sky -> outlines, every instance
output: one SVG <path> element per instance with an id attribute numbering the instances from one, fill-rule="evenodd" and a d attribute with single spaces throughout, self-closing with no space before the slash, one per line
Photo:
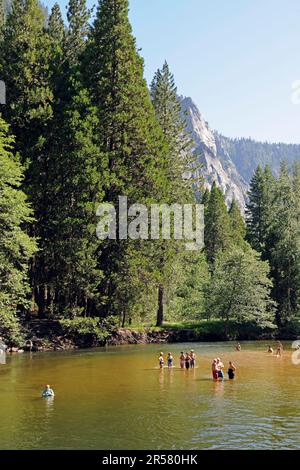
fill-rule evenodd
<path id="1" fill-rule="evenodd" d="M 300 41 L 300 0 L 130 0 L 130 17 L 138 46 L 145 61 L 145 76 L 149 84 L 157 69 L 167 60 L 175 78 L 179 94 L 191 97 L 212 128 L 229 137 L 251 137 L 257 140 L 275 142 L 300 143 L 300 61 L 299 55 Z M 57 0 L 64 12 L 68 0 Z M 50 10 L 56 0 L 43 0 Z M 86 0 L 89 6 L 94 5 L 98 0 Z M 295 93 L 293 85 L 299 92 Z"/>

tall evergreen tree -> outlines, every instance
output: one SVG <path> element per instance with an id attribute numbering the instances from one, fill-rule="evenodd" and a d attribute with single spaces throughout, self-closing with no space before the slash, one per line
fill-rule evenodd
<path id="1" fill-rule="evenodd" d="M 264 259 L 269 259 L 269 243 L 270 229 L 273 218 L 273 207 L 275 183 L 275 179 L 269 166 L 266 166 L 264 170 L 259 166 L 256 171 L 250 183 L 249 200 L 247 207 L 247 238 L 253 248 L 261 253 L 262 253 Z"/>
<path id="2" fill-rule="evenodd" d="M 234 198 L 229 209 L 229 214 L 231 231 L 232 243 L 241 247 L 245 246 L 246 227 L 245 222 L 242 216 L 238 204 Z"/>
<path id="3" fill-rule="evenodd" d="M 210 192 L 208 188 L 207 187 L 203 193 L 201 200 L 201 202 L 205 207 L 206 209 L 210 198 Z"/>
<path id="4" fill-rule="evenodd" d="M 67 59 L 70 65 L 79 65 L 79 60 L 84 50 L 86 45 L 86 41 L 90 27 L 89 28 L 89 23 L 90 13 L 86 5 L 86 0 L 69 0 L 67 15 L 68 23 L 68 27 L 66 37 L 66 46 L 65 50 Z"/>
<path id="5" fill-rule="evenodd" d="M 298 182 L 298 176 L 296 171 L 294 174 L 294 179 L 291 175 L 287 163 L 283 162 L 281 166 L 280 174 L 275 194 L 275 203 L 273 207 L 273 222 L 272 226 L 273 244 L 271 256 L 272 275 L 274 279 L 274 284 L 273 295 L 278 304 L 277 321 L 279 325 L 283 324 L 292 319 L 298 311 L 300 292 L 300 235 L 299 212 L 297 212 L 299 188 L 295 192 Z"/>
<path id="6" fill-rule="evenodd" d="M 87 15 L 86 2 L 70 0 L 67 16 L 69 21 L 67 37 L 62 50 L 63 54 L 58 69 L 60 75 L 52 74 L 52 86 L 55 91 L 54 116 L 47 141 L 51 171 L 51 185 L 47 216 L 47 231 L 44 238 L 45 242 L 43 253 L 44 264 L 43 301 L 40 310 L 46 312 L 55 308 L 68 314 L 75 315 L 82 313 L 86 315 L 95 314 L 99 300 L 97 289 L 101 278 L 101 271 L 97 265 L 97 254 L 98 242 L 96 236 L 96 205 L 102 201 L 101 179 L 100 175 L 101 163 L 97 138 L 98 121 L 94 108 L 91 104 L 89 95 L 82 82 L 79 57 L 85 46 L 85 35 L 82 31 L 87 29 Z M 59 38 L 53 36 L 53 43 L 59 48 Z M 60 16 L 56 8 L 55 18 L 58 25 Z M 60 37 L 62 32 L 60 27 Z"/>
<path id="7" fill-rule="evenodd" d="M 16 150 L 21 153 L 22 160 L 29 159 L 33 166 L 41 155 L 44 132 L 47 125 L 52 116 L 52 109 L 51 105 L 53 97 L 49 85 L 49 53 L 50 53 L 48 36 L 45 31 L 45 18 L 37 0 L 27 0 L 23 1 L 13 0 L 11 10 L 7 18 L 4 31 L 4 40 L 1 45 L 0 54 L 0 71 L 7 88 L 7 104 L 3 111 L 4 118 L 11 124 L 12 130 L 16 138 Z"/>
<path id="8" fill-rule="evenodd" d="M 161 195 L 165 194 L 168 184 L 167 171 L 167 155 L 168 147 L 156 119 L 143 73 L 143 61 L 136 50 L 136 44 L 128 17 L 128 0 L 100 0 L 88 48 L 86 71 L 87 82 L 92 93 L 93 103 L 97 106 L 99 122 L 99 144 L 104 166 L 105 201 L 117 204 L 119 195 L 127 195 L 129 204 L 138 202 L 147 204 L 151 201 L 160 202 Z M 100 259 L 105 275 L 105 281 L 101 287 L 106 298 L 105 313 L 126 310 L 126 298 L 137 293 L 139 289 L 131 290 L 130 283 L 131 271 L 136 269 L 136 260 L 147 251 L 148 243 L 120 240 L 104 242 Z M 126 286 L 126 292 L 117 291 L 117 284 Z M 121 281 L 128 278 L 128 284 Z M 126 259 L 126 267 L 121 261 Z M 152 263 L 149 257 L 149 270 Z M 116 273 L 118 273 L 118 278 L 116 283 Z"/>
<path id="9" fill-rule="evenodd" d="M 192 169 L 193 158 L 191 151 L 191 140 L 186 131 L 186 121 L 183 115 L 180 102 L 177 93 L 177 89 L 174 78 L 166 61 L 162 68 L 157 70 L 151 85 L 151 97 L 157 119 L 163 131 L 166 140 L 169 146 L 168 176 L 173 184 L 173 201 L 180 201 L 191 198 L 191 180 L 183 177 Z"/>
<path id="10" fill-rule="evenodd" d="M 171 183 L 171 187 L 167 186 L 167 190 L 163 195 L 164 201 L 172 203 L 181 204 L 194 201 L 191 180 L 184 176 L 191 170 L 192 162 L 192 156 L 190 150 L 191 144 L 190 139 L 186 131 L 186 124 L 178 97 L 174 77 L 170 71 L 168 64 L 165 62 L 162 68 L 157 71 L 151 85 L 151 97 L 157 119 L 163 131 L 165 139 L 169 147 L 167 166 L 168 177 Z M 161 326 L 164 318 L 164 306 L 165 302 L 164 297 L 165 287 L 170 279 L 170 263 L 173 264 L 175 259 L 178 255 L 179 251 L 183 249 L 183 243 L 167 243 L 164 241 L 157 246 L 158 263 L 161 275 L 158 290 L 157 326 Z"/>
<path id="11" fill-rule="evenodd" d="M 218 253 L 227 249 L 231 243 L 231 233 L 230 220 L 227 209 L 224 196 L 221 190 L 217 186 L 215 182 L 212 187 L 210 197 L 207 205 L 205 225 L 205 250 L 209 263 L 214 263 Z"/>
<path id="12" fill-rule="evenodd" d="M 64 23 L 59 5 L 58 3 L 55 3 L 53 7 L 52 8 L 51 13 L 48 20 L 48 32 L 51 38 L 56 41 L 56 44 L 62 46 L 64 40 L 65 34 L 65 28 Z"/>

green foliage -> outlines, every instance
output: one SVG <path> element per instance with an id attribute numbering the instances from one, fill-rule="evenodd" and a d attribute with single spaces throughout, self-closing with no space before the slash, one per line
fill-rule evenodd
<path id="1" fill-rule="evenodd" d="M 128 16 L 128 0 L 101 0 L 99 4 L 95 22 L 93 26 L 86 56 L 86 80 L 92 95 L 92 102 L 96 106 L 99 122 L 98 136 L 103 168 L 104 201 L 117 204 L 119 195 L 127 195 L 129 204 L 139 202 L 147 205 L 153 201 L 158 202 L 163 198 L 171 184 L 167 174 L 168 147 L 154 113 L 146 83 L 143 77 L 143 61 L 137 51 Z M 148 267 L 143 261 L 147 255 L 148 244 L 127 240 L 115 242 L 107 240 L 101 247 L 99 262 L 103 269 L 104 278 L 101 287 L 104 297 L 103 314 L 123 312 L 124 319 L 129 314 L 132 304 L 144 288 L 143 279 L 154 275 L 155 267 L 152 262 L 151 252 L 148 256 Z M 146 272 L 140 267 L 146 266 Z M 141 269 L 136 271 L 137 264 Z"/>
<path id="2" fill-rule="evenodd" d="M 272 291 L 272 295 L 278 306 L 276 316 L 277 324 L 281 326 L 292 320 L 298 313 L 299 309 L 300 287 L 300 218 L 299 201 L 300 189 L 299 164 L 295 164 L 291 173 L 287 162 L 282 162 L 279 176 L 276 180 L 268 167 L 264 171 L 259 167 L 253 178 L 251 186 L 247 220 L 248 238 L 252 246 L 258 249 L 261 253 L 263 258 L 269 260 L 274 285 Z"/>
<path id="3" fill-rule="evenodd" d="M 185 321 L 198 319 L 205 316 L 205 291 L 210 278 L 208 267 L 204 253 L 192 253 L 185 252 L 177 262 L 175 289 L 171 289 L 168 310 L 168 318 L 173 319 L 181 319 Z"/>
<path id="4" fill-rule="evenodd" d="M 12 154 L 12 148 L 14 143 L 13 138 L 8 135 L 8 126 L 0 116 L 0 312 L 1 318 L 0 333 L 12 340 L 18 335 L 18 324 L 16 316 L 22 308 L 28 307 L 28 295 L 29 291 L 28 276 L 28 262 L 36 250 L 36 246 L 35 241 L 26 234 L 23 229 L 23 224 L 28 224 L 32 222 L 32 212 L 29 206 L 25 195 L 20 189 L 23 178 L 23 169 L 18 160 L 17 156 Z"/>
<path id="5" fill-rule="evenodd" d="M 220 253 L 216 260 L 214 272 L 207 293 L 207 311 L 213 317 L 218 317 L 224 319 L 227 324 L 229 320 L 235 320 L 241 323 L 246 322 L 250 322 L 258 325 L 262 327 L 267 327 L 271 326 L 274 319 L 274 303 L 271 299 L 270 294 L 272 283 L 268 277 L 269 273 L 269 268 L 268 263 L 260 260 L 259 254 L 250 248 L 243 249 L 236 247 L 229 251 Z"/>
<path id="6" fill-rule="evenodd" d="M 231 241 L 231 231 L 230 220 L 222 191 L 217 187 L 216 183 L 214 183 L 211 190 L 205 213 L 205 248 L 207 259 L 209 263 L 214 263 L 219 252 L 224 251 L 229 248 Z"/>
<path id="7" fill-rule="evenodd" d="M 254 174 L 250 184 L 249 197 L 249 201 L 247 207 L 247 238 L 253 248 L 262 253 L 264 258 L 268 260 L 268 246 L 271 227 L 274 215 L 273 212 L 273 207 L 275 184 L 275 179 L 268 165 L 264 170 L 259 166 Z"/>
<path id="8" fill-rule="evenodd" d="M 233 244 L 243 247 L 245 244 L 246 231 L 246 227 L 245 222 L 241 214 L 241 212 L 235 199 L 233 199 L 232 203 L 229 210 L 230 226 L 231 231 L 232 243 Z"/>
<path id="9" fill-rule="evenodd" d="M 84 318 L 80 317 L 75 319 L 65 319 L 59 321 L 65 335 L 75 339 L 77 344 L 81 344 L 85 346 L 90 346 L 104 344 L 114 328 L 116 327 L 115 319 L 110 317 L 106 319 L 92 318 L 88 317 Z"/>

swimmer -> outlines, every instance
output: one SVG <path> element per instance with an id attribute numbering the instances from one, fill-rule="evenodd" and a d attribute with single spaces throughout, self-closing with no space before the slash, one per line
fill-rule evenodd
<path id="1" fill-rule="evenodd" d="M 236 351 L 240 352 L 241 350 L 241 344 L 239 343 L 237 343 L 236 347 Z"/>
<path id="2" fill-rule="evenodd" d="M 273 354 L 273 352 L 274 352 L 272 347 L 269 345 L 268 348 L 268 352 L 269 354 Z"/>
<path id="3" fill-rule="evenodd" d="M 164 356 L 163 352 L 161 352 L 159 358 L 159 365 L 160 369 L 163 369 L 164 365 Z"/>
<path id="4" fill-rule="evenodd" d="M 193 349 L 192 351 L 191 349 L 190 354 L 190 364 L 191 368 L 195 368 L 196 360 L 196 355 Z"/>
<path id="5" fill-rule="evenodd" d="M 42 394 L 42 397 L 53 397 L 55 396 L 54 392 L 51 388 L 50 385 L 46 385 L 46 387 Z"/>
<path id="6" fill-rule="evenodd" d="M 173 366 L 173 357 L 171 353 L 169 351 L 168 356 L 168 368 L 172 368 Z"/>
<path id="7" fill-rule="evenodd" d="M 224 369 L 224 364 L 221 362 L 220 358 L 217 358 L 217 364 L 218 374 L 218 378 L 222 379 L 223 381 L 224 377 L 224 374 L 222 369 Z"/>
<path id="8" fill-rule="evenodd" d="M 212 365 L 212 375 L 214 380 L 218 380 L 218 374 L 217 359 L 214 359 Z"/>
<path id="9" fill-rule="evenodd" d="M 181 352 L 180 355 L 179 359 L 180 361 L 180 368 L 183 369 L 184 369 L 185 365 L 185 357 L 184 352 Z"/>
<path id="10" fill-rule="evenodd" d="M 228 373 L 229 380 L 234 380 L 235 376 L 236 367 L 230 360 L 229 364 Z"/>

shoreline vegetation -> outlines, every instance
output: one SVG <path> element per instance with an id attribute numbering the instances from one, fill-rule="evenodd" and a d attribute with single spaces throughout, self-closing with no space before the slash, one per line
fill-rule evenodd
<path id="1" fill-rule="evenodd" d="M 116 327 L 106 325 L 106 329 L 102 326 L 88 325 L 78 321 L 76 329 L 73 322 L 68 325 L 65 321 L 53 320 L 31 320 L 26 326 L 28 333 L 19 348 L 9 343 L 8 352 L 15 353 L 27 351 L 37 352 L 58 351 L 93 348 L 97 347 L 142 344 L 158 344 L 204 342 L 214 342 L 266 340 L 295 340 L 300 338 L 300 322 L 291 323 L 288 327 L 279 329 L 261 328 L 249 324 L 240 325 L 234 322 L 230 322 L 228 333 L 226 333 L 225 323 L 219 319 L 188 322 L 166 323 L 159 327 L 150 326 Z"/>

